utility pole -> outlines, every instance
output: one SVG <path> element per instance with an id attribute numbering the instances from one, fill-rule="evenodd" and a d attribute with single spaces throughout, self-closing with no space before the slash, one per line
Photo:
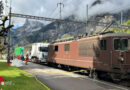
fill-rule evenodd
<path id="1" fill-rule="evenodd" d="M 88 21 L 88 3 L 86 6 L 86 24 Z"/>
<path id="2" fill-rule="evenodd" d="M 8 33 L 8 58 L 7 63 L 10 63 L 10 37 L 11 33 L 10 32 L 10 28 L 9 28 Z M 9 18 L 9 26 L 11 25 L 11 3 L 10 5 Z"/>
<path id="3" fill-rule="evenodd" d="M 64 7 L 64 4 L 60 2 L 61 3 L 57 3 L 57 7 L 60 6 L 60 12 L 59 10 L 60 15 L 61 16 L 59 16 L 61 20 L 62 18 L 62 7 Z"/>
<path id="4" fill-rule="evenodd" d="M 123 11 L 121 11 L 121 21 L 120 22 L 122 27 L 123 21 Z"/>
<path id="5" fill-rule="evenodd" d="M 88 3 L 86 6 L 86 32 L 89 34 L 87 36 L 91 35 L 90 34 L 90 25 L 88 25 L 88 12 L 89 14 L 88 9 Z M 88 33 L 87 31 L 88 29 Z"/>

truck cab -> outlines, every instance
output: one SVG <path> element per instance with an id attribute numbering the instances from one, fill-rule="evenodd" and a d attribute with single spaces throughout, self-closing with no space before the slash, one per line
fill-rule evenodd
<path id="1" fill-rule="evenodd" d="M 40 63 L 41 62 L 46 62 L 46 58 L 48 54 L 48 48 L 49 44 L 47 43 L 35 43 L 32 45 L 31 56 L 31 61 L 34 62 Z"/>

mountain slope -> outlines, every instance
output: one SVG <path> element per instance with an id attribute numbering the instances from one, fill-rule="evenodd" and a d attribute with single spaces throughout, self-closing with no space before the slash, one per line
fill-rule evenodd
<path id="1" fill-rule="evenodd" d="M 15 37 L 18 37 L 13 39 L 13 43 L 18 44 L 21 46 L 23 46 L 31 43 L 40 42 L 48 40 L 50 42 L 57 39 L 57 38 L 61 38 L 64 35 L 70 35 L 75 37 L 82 34 L 86 33 L 88 30 L 89 28 L 90 30 L 92 29 L 96 30 L 105 28 L 103 27 L 96 27 L 94 23 L 91 23 L 91 27 L 86 28 L 86 25 L 82 24 L 71 23 L 67 22 L 53 22 L 47 25 L 44 25 L 43 23 L 36 21 L 34 21 L 26 20 L 25 24 L 21 27 L 15 30 L 12 30 L 12 35 L 17 36 Z M 119 21 L 120 19 L 120 12 L 119 14 L 109 15 L 107 17 L 109 18 L 106 18 L 106 14 L 101 17 L 100 18 L 96 16 L 91 18 L 90 19 L 90 20 L 94 19 L 92 20 L 101 21 L 107 21 L 105 22 L 112 21 L 112 20 Z M 130 18 L 130 12 L 128 11 L 126 12 L 124 12 L 123 18 L 124 22 Z M 73 16 L 71 16 L 66 19 L 75 20 L 75 17 Z"/>

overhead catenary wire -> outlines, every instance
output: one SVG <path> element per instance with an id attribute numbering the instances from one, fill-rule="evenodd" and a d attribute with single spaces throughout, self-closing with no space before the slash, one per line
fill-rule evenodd
<path id="1" fill-rule="evenodd" d="M 56 11 L 58 7 L 57 6 L 53 9 L 55 10 L 51 10 L 53 11 L 47 16 L 49 17 L 53 17 L 53 15 Z M 65 0 L 60 1 L 63 3 L 64 1 Z"/>
<path id="2" fill-rule="evenodd" d="M 50 13 L 48 17 L 50 17 L 54 14 L 58 7 L 54 8 L 55 9 L 51 12 L 53 13 Z"/>
<path id="3" fill-rule="evenodd" d="M 68 10 L 65 9 L 71 4 L 69 3 L 73 3 L 71 2 L 75 0 L 70 0 L 70 2 L 68 3 L 65 2 L 64 4 L 65 6 L 63 12 L 62 10 L 63 14 L 63 15 L 67 13 Z M 79 5 L 82 1 L 83 0 L 79 0 L 78 4 L 79 2 Z M 74 13 L 70 14 L 73 15 L 74 15 Z M 64 15 L 63 17 L 65 17 Z M 62 1 L 62 3 L 63 3 L 63 2 Z"/>
<path id="4" fill-rule="evenodd" d="M 118 8 L 108 11 L 111 12 L 121 10 L 121 11 L 118 12 L 124 11 L 126 10 L 122 10 L 120 9 L 124 9 L 122 8 L 127 6 L 123 6 L 123 7 Z M 130 8 L 130 3 L 127 7 L 128 8 L 129 6 Z"/>
<path id="5" fill-rule="evenodd" d="M 60 2 L 63 3 L 65 1 L 63 0 Z"/>

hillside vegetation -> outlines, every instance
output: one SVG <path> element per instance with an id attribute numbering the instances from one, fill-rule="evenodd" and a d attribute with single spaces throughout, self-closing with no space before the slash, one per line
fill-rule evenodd
<path id="1" fill-rule="evenodd" d="M 112 31 L 113 31 L 117 33 L 125 33 L 130 34 L 130 28 L 122 28 L 120 25 L 120 28 L 113 28 L 109 30 Z M 129 20 L 122 25 L 125 25 L 130 26 L 130 20 Z"/>

